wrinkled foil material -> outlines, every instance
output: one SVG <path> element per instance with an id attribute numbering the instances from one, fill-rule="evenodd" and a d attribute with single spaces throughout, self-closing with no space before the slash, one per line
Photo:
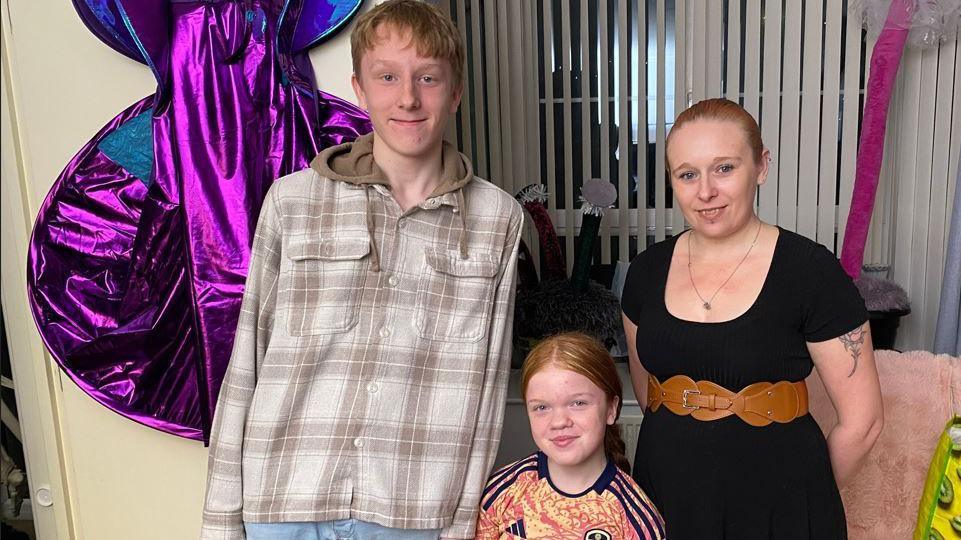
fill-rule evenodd
<path id="1" fill-rule="evenodd" d="M 92 31 L 114 49 L 149 66 L 158 81 L 158 91 L 128 107 L 108 123 L 67 164 L 39 210 L 28 253 L 28 293 L 36 322 L 50 353 L 81 389 L 105 406 L 144 425 L 187 438 L 207 441 L 216 400 L 230 355 L 259 208 L 272 181 L 302 168 L 323 148 L 356 138 L 372 129 L 365 112 L 340 98 L 318 91 L 306 50 L 345 22 L 361 1 L 282 1 L 74 0 L 78 13 Z"/>

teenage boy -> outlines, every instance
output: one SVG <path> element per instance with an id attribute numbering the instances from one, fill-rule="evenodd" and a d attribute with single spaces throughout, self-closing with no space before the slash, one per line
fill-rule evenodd
<path id="1" fill-rule="evenodd" d="M 431 5 L 415 0 L 390 0 L 360 17 L 352 34 L 353 88 L 375 127 L 372 134 L 321 152 L 308 168 L 276 181 L 261 209 L 235 343 L 214 419 L 202 535 L 204 539 L 325 538 L 473 538 L 480 494 L 496 454 L 504 409 L 509 361 L 517 252 L 523 218 L 521 207 L 505 192 L 472 174 L 470 161 L 442 139 L 449 119 L 461 100 L 465 48 L 453 23 Z"/>

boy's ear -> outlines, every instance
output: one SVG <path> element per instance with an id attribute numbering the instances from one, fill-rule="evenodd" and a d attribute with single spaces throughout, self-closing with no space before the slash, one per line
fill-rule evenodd
<path id="1" fill-rule="evenodd" d="M 368 108 L 365 94 L 359 78 L 355 72 L 351 76 L 351 83 L 359 104 L 361 108 L 366 109 Z"/>
<path id="2" fill-rule="evenodd" d="M 449 113 L 454 114 L 456 113 L 462 99 L 463 95 L 464 87 L 464 83 L 462 82 L 457 88 L 453 89 L 452 94 L 451 107 Z"/>

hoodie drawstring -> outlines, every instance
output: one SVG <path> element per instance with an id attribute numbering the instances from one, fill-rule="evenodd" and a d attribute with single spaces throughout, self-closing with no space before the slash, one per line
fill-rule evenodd
<path id="1" fill-rule="evenodd" d="M 375 236 L 373 211 L 369 191 L 373 186 L 367 185 L 364 190 L 366 199 L 366 221 L 369 238 L 369 243 L 371 254 L 371 270 L 374 272 L 380 272 L 379 255 Z"/>
<path id="2" fill-rule="evenodd" d="M 463 193 L 463 188 L 457 189 L 458 213 L 461 219 L 461 228 L 459 240 L 460 255 L 461 259 L 468 259 L 468 255 L 466 229 L 467 229 L 466 220 L 467 209 L 466 204 L 466 200 Z"/>

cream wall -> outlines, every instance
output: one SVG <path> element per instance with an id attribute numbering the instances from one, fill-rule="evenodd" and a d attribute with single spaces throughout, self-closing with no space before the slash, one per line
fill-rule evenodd
<path id="1" fill-rule="evenodd" d="M 2 295 L 15 371 L 15 380 L 29 459 L 28 470 L 32 490 L 48 485 L 54 502 L 50 507 L 34 506 L 40 539 L 115 540 L 164 540 L 197 538 L 206 470 L 207 451 L 200 443 L 161 433 L 125 419 L 94 402 L 65 377 L 45 352 L 27 307 L 25 289 L 26 243 L 36 212 L 63 166 L 105 123 L 131 103 L 153 92 L 155 83 L 146 66 L 127 59 L 98 40 L 85 27 L 68 0 L 3 0 L 2 191 Z M 311 53 L 321 89 L 355 101 L 349 82 L 350 71 L 348 29 Z M 376 3 L 366 1 L 365 9 Z"/>

